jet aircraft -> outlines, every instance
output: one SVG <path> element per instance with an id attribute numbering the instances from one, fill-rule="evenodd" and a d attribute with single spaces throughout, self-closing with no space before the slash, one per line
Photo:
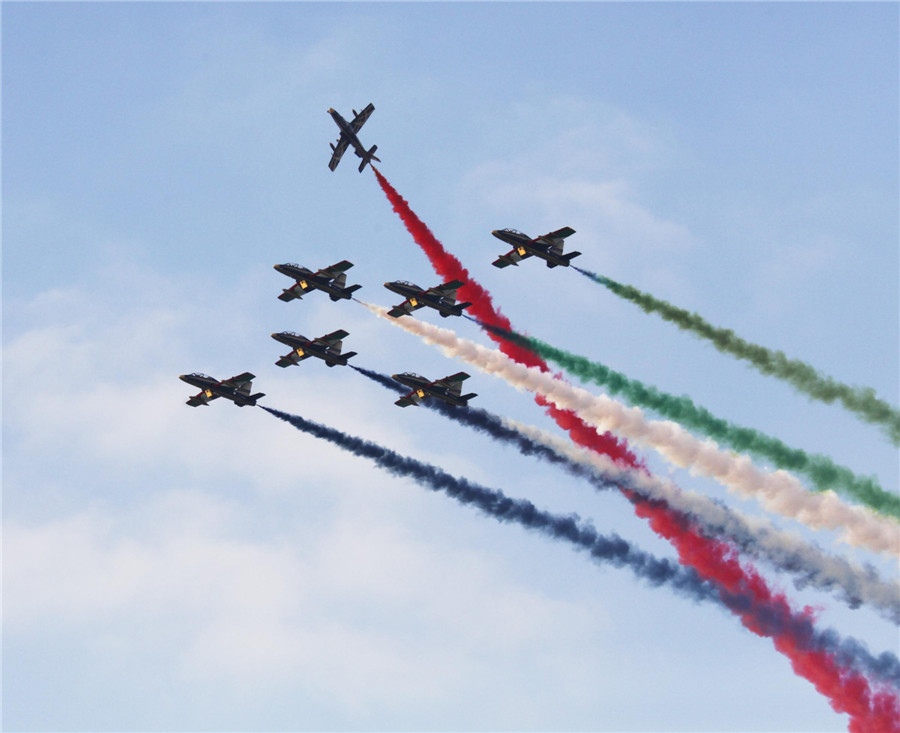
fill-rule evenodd
<path id="1" fill-rule="evenodd" d="M 374 145 L 367 151 L 359 140 L 357 134 L 363 125 L 374 110 L 374 106 L 370 103 L 359 113 L 353 110 L 354 119 L 348 123 L 338 112 L 331 108 L 327 110 L 340 129 L 341 133 L 336 143 L 330 144 L 333 152 L 328 166 L 330 170 L 334 171 L 347 148 L 352 144 L 355 154 L 363 160 L 358 167 L 361 173 L 368 162 L 374 161 L 381 162 L 374 154 L 378 145 Z"/>
<path id="2" fill-rule="evenodd" d="M 436 309 L 443 318 L 453 315 L 460 316 L 463 310 L 473 304 L 469 302 L 461 303 L 456 302 L 457 291 L 463 284 L 460 280 L 454 280 L 428 289 L 424 289 L 415 284 L 403 280 L 383 283 L 385 287 L 391 291 L 406 297 L 406 301 L 388 311 L 388 315 L 396 318 L 426 306 Z"/>
<path id="3" fill-rule="evenodd" d="M 288 367 L 312 356 L 323 359 L 330 368 L 336 365 L 347 365 L 348 359 L 356 354 L 356 352 L 341 353 L 342 349 L 342 340 L 350 334 L 343 330 L 338 330 L 324 336 L 313 339 L 308 339 L 302 335 L 291 332 L 282 332 L 270 334 L 273 339 L 292 347 L 292 351 L 279 359 L 276 364 L 281 367 Z"/>
<path id="4" fill-rule="evenodd" d="M 345 260 L 326 268 L 313 272 L 307 268 L 291 263 L 275 265 L 274 269 L 283 274 L 296 280 L 294 285 L 286 289 L 277 297 L 283 301 L 288 302 L 316 289 L 328 293 L 332 301 L 351 298 L 353 293 L 361 287 L 361 285 L 346 286 L 346 271 L 354 265 L 350 262 Z"/>
<path id="5" fill-rule="evenodd" d="M 502 268 L 512 265 L 518 265 L 519 261 L 533 255 L 545 260 L 547 267 L 552 268 L 559 266 L 569 266 L 570 260 L 582 253 L 578 251 L 563 255 L 564 239 L 576 232 L 569 227 L 565 227 L 547 234 L 533 239 L 527 235 L 514 229 L 504 229 L 491 231 L 494 236 L 510 244 L 514 247 L 509 253 L 502 255 L 492 263 L 495 267 Z"/>
<path id="6" fill-rule="evenodd" d="M 239 407 L 247 405 L 255 406 L 258 399 L 264 397 L 264 393 L 250 394 L 255 375 L 247 372 L 222 381 L 201 373 L 194 373 L 178 376 L 181 380 L 193 386 L 201 388 L 201 392 L 187 400 L 186 404 L 194 407 L 207 404 L 212 400 L 223 397 L 232 401 Z"/>
<path id="7" fill-rule="evenodd" d="M 477 396 L 475 393 L 461 395 L 461 382 L 469 378 L 469 374 L 461 372 L 433 381 L 411 372 L 391 375 L 393 379 L 413 389 L 413 391 L 398 400 L 393 404 L 403 407 L 417 405 L 423 400 L 429 397 L 434 397 L 455 406 L 466 406 L 469 400 Z"/>

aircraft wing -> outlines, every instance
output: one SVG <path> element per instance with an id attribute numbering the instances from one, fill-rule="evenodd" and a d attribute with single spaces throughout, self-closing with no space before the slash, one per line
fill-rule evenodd
<path id="1" fill-rule="evenodd" d="M 336 145 L 332 145 L 333 154 L 328 165 L 329 169 L 333 171 L 335 170 L 344 153 L 345 153 L 349 145 L 349 140 L 342 134 Z"/>
<path id="2" fill-rule="evenodd" d="M 532 256 L 532 252 L 528 250 L 525 246 L 520 246 L 499 257 L 492 263 L 494 267 L 503 268 L 513 265 L 517 265 L 519 261 Z"/>
<path id="3" fill-rule="evenodd" d="M 210 401 L 219 397 L 219 395 L 214 394 L 205 390 L 190 398 L 186 402 L 187 405 L 194 407 L 205 405 Z"/>
<path id="4" fill-rule="evenodd" d="M 537 239 L 537 241 L 541 241 L 552 246 L 558 246 L 562 249 L 563 240 L 575 233 L 575 230 L 569 227 L 564 227 L 560 229 L 542 236 Z"/>
<path id="5" fill-rule="evenodd" d="M 454 280 L 429 289 L 429 292 L 456 300 L 456 296 L 457 290 L 465 284 L 458 280 Z"/>
<path id="6" fill-rule="evenodd" d="M 449 394 L 458 396 L 461 392 L 461 382 L 470 377 L 470 375 L 464 372 L 460 372 L 435 381 L 433 384 L 447 389 Z"/>
<path id="7" fill-rule="evenodd" d="M 354 112 L 355 118 L 350 122 L 350 126 L 355 133 L 359 131 L 374 110 L 374 105 L 370 103 L 359 113 Z"/>
<path id="8" fill-rule="evenodd" d="M 343 330 L 339 330 L 315 339 L 315 341 L 331 346 L 341 341 L 349 335 L 349 333 Z"/>
<path id="9" fill-rule="evenodd" d="M 353 263 L 345 260 L 320 270 L 315 274 L 332 279 L 337 278 L 340 274 L 353 267 Z"/>
<path id="10" fill-rule="evenodd" d="M 414 406 L 418 404 L 408 396 L 406 396 L 397 400 L 394 404 L 401 407 Z"/>
<path id="11" fill-rule="evenodd" d="M 252 373 L 246 372 L 221 382 L 220 383 L 221 386 L 229 387 L 237 389 L 244 387 L 249 390 L 249 386 L 245 387 L 247 385 L 256 377 Z"/>
<path id="12" fill-rule="evenodd" d="M 416 298 L 410 298 L 399 305 L 392 308 L 387 314 L 392 317 L 398 318 L 404 315 L 408 315 L 413 311 L 424 307 L 424 304 Z"/>

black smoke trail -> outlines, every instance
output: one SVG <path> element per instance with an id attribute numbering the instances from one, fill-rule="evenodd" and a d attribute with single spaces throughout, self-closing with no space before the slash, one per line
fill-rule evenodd
<path id="1" fill-rule="evenodd" d="M 776 596 L 763 604 L 751 593 L 733 593 L 710 581 L 703 580 L 695 570 L 641 551 L 616 534 L 603 535 L 576 514 L 558 515 L 537 508 L 530 501 L 508 497 L 501 492 L 449 474 L 437 467 L 397 453 L 385 447 L 301 417 L 263 406 L 264 410 L 304 432 L 332 443 L 358 456 L 368 458 L 393 475 L 411 478 L 426 488 L 444 493 L 463 504 L 472 506 L 504 523 L 515 523 L 554 539 L 565 541 L 586 552 L 597 562 L 628 568 L 638 577 L 654 587 L 666 586 L 684 597 L 697 601 L 713 601 L 744 617 L 751 616 L 753 633 L 773 638 L 778 643 L 789 642 L 793 648 L 818 657 L 825 663 L 845 668 L 832 673 L 840 676 L 842 689 L 848 675 L 869 674 L 900 688 L 900 660 L 887 652 L 875 658 L 864 644 L 853 639 L 844 640 L 832 630 L 817 631 L 809 614 L 793 612 L 783 598 Z M 879 701 L 878 710 L 887 704 L 891 710 L 900 708 L 900 700 L 885 693 L 867 693 L 862 696 L 872 702 Z M 864 678 L 859 677 L 856 686 L 868 684 Z"/>
<path id="2" fill-rule="evenodd" d="M 864 601 L 893 623 L 900 624 L 900 597 L 896 598 L 892 588 L 881 582 L 873 568 L 869 567 L 866 572 L 853 567 L 843 558 L 825 555 L 819 547 L 804 544 L 793 537 L 780 537 L 778 530 L 761 528 L 754 530 L 744 518 L 719 501 L 698 497 L 701 507 L 695 501 L 688 510 L 685 506 L 668 504 L 669 511 L 676 512 L 682 521 L 695 523 L 706 536 L 725 536 L 739 549 L 747 555 L 770 562 L 778 569 L 794 576 L 794 586 L 801 590 L 810 586 L 833 593 L 851 608 L 858 608 Z M 493 439 L 517 448 L 522 455 L 534 457 L 565 469 L 570 475 L 586 480 L 599 490 L 617 489 L 624 490 L 633 502 L 635 493 L 647 501 L 666 502 L 656 492 L 649 490 L 638 480 L 630 479 L 623 470 L 616 478 L 603 475 L 600 469 L 575 460 L 509 426 L 499 417 L 481 408 L 451 406 L 435 398 L 420 403 L 451 420 L 487 435 Z M 405 393 L 407 389 L 388 376 L 375 371 L 351 365 L 354 370 L 397 394 Z"/>
<path id="3" fill-rule="evenodd" d="M 523 455 L 536 457 L 549 463 L 562 466 L 572 475 L 589 480 L 602 489 L 617 488 L 617 483 L 605 480 L 588 467 L 566 457 L 549 447 L 504 424 L 500 418 L 480 408 L 456 406 L 450 405 L 437 399 L 423 400 L 422 405 L 437 412 L 450 419 L 517 448 Z M 386 375 L 360 367 L 351 365 L 353 369 L 386 388 L 401 394 L 408 390 Z"/>

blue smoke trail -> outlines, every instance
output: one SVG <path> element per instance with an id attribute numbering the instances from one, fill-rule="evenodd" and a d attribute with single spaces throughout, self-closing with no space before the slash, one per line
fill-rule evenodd
<path id="1" fill-rule="evenodd" d="M 782 541 L 771 532 L 769 538 L 760 538 L 743 518 L 718 501 L 707 500 L 717 511 L 703 514 L 670 505 L 668 509 L 687 521 L 693 522 L 707 537 L 726 536 L 746 555 L 767 560 L 777 568 L 794 576 L 794 584 L 799 590 L 811 586 L 834 593 L 851 608 L 857 608 L 865 601 L 894 624 L 900 624 L 900 598 L 893 587 L 879 581 L 873 568 L 869 567 L 865 578 L 859 578 L 861 572 L 839 557 L 827 556 L 816 546 L 798 546 L 799 543 Z M 501 418 L 480 408 L 451 406 L 435 398 L 420 403 L 456 422 L 476 430 L 496 440 L 516 447 L 523 455 L 532 456 L 562 468 L 575 477 L 586 480 L 599 490 L 624 489 L 638 495 L 645 501 L 662 501 L 638 482 L 623 476 L 614 479 L 601 475 L 597 469 L 574 460 L 508 426 Z M 408 390 L 388 376 L 371 370 L 351 365 L 353 369 L 386 388 L 400 394 Z"/>
<path id="2" fill-rule="evenodd" d="M 515 523 L 554 539 L 565 541 L 588 553 L 594 561 L 628 568 L 639 578 L 655 587 L 666 586 L 684 597 L 697 601 L 713 601 L 738 614 L 753 614 L 758 626 L 756 632 L 773 637 L 788 634 L 794 643 L 805 649 L 829 654 L 842 666 L 849 666 L 889 682 L 900 690 L 900 660 L 888 651 L 875 658 L 864 644 L 854 639 L 844 640 L 834 631 L 819 632 L 807 616 L 786 611 L 786 604 L 754 602 L 752 594 L 735 594 L 699 577 L 695 570 L 641 551 L 616 534 L 603 535 L 576 514 L 562 516 L 538 509 L 530 501 L 510 498 L 498 490 L 486 488 L 466 479 L 455 477 L 432 465 L 399 454 L 385 447 L 295 415 L 263 406 L 263 410 L 305 432 L 339 446 L 355 455 L 368 458 L 393 475 L 412 478 L 428 489 L 442 492 L 463 504 L 472 506 L 504 523 Z"/>

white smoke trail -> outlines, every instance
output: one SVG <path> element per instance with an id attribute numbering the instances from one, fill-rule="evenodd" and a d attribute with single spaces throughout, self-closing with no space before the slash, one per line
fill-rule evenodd
<path id="1" fill-rule="evenodd" d="M 715 479 L 731 490 L 757 499 L 769 510 L 799 521 L 814 529 L 841 530 L 841 539 L 854 546 L 865 547 L 876 552 L 900 556 L 900 526 L 863 507 L 848 505 L 832 491 L 810 494 L 795 476 L 784 471 L 766 472 L 756 467 L 749 458 L 721 450 L 714 441 L 697 439 L 674 422 L 647 420 L 641 410 L 628 407 L 604 395 L 596 395 L 562 381 L 536 368 L 521 365 L 497 350 L 490 349 L 458 336 L 455 332 L 412 318 L 389 318 L 386 309 L 361 301 L 366 307 L 389 322 L 419 337 L 427 343 L 437 345 L 449 356 L 460 359 L 486 373 L 503 379 L 518 389 L 541 394 L 562 409 L 572 410 L 602 433 L 611 431 L 639 444 L 650 446 L 675 465 Z"/>
<path id="2" fill-rule="evenodd" d="M 693 491 L 683 490 L 673 483 L 637 469 L 618 465 L 610 458 L 585 449 L 539 428 L 505 418 L 500 419 L 505 426 L 571 460 L 589 468 L 600 478 L 651 500 L 664 500 L 671 508 L 688 516 L 695 521 L 711 536 L 725 535 L 744 551 L 756 557 L 767 560 L 780 569 L 798 576 L 798 588 L 808 585 L 827 591 L 836 587 L 841 589 L 844 600 L 853 605 L 864 603 L 879 611 L 895 624 L 900 624 L 900 581 L 887 582 L 878 577 L 873 568 L 865 569 L 845 559 L 827 554 L 818 547 L 793 534 L 774 527 L 768 520 L 749 517 Z"/>

